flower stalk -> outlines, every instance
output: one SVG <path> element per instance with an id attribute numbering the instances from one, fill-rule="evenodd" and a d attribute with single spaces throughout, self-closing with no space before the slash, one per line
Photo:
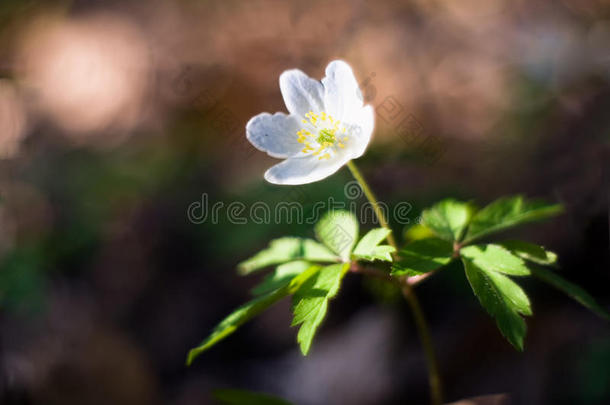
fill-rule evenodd
<path id="1" fill-rule="evenodd" d="M 427 364 L 431 399 L 431 404 L 436 405 L 442 405 L 442 384 L 438 364 L 434 347 L 427 322 L 418 299 L 414 291 L 412 284 L 407 277 L 396 278 L 391 276 L 387 281 L 396 280 L 399 282 L 402 292 L 409 305 L 414 318 L 419 337 L 422 343 Z M 391 229 L 377 200 L 372 190 L 353 161 L 349 161 L 347 165 L 352 175 L 358 182 L 369 202 L 372 206 L 381 226 L 387 229 Z M 391 232 L 387 238 L 388 242 L 398 251 L 398 246 Z M 365 275 L 370 273 L 362 271 Z M 356 267 L 355 271 L 360 270 Z"/>

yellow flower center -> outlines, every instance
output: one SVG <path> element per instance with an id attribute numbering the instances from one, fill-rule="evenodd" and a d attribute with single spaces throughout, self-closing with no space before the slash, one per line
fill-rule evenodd
<path id="1" fill-rule="evenodd" d="M 302 129 L 297 132 L 297 141 L 305 145 L 301 152 L 306 154 L 310 153 L 314 156 L 318 156 L 318 160 L 330 159 L 331 153 L 335 152 L 336 147 L 344 148 L 348 138 L 345 127 L 341 125 L 340 121 L 336 120 L 329 114 L 323 111 L 318 114 L 311 111 L 305 114 L 306 119 L 302 119 L 302 123 L 306 125 L 306 128 Z"/>

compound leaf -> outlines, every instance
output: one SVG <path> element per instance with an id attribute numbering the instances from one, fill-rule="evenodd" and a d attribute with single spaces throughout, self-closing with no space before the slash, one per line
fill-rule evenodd
<path id="1" fill-rule="evenodd" d="M 476 213 L 471 220 L 465 239 L 466 242 L 471 242 L 483 236 L 525 223 L 542 220 L 558 214 L 562 212 L 561 205 L 550 204 L 537 200 L 527 200 L 522 196 L 518 196 L 501 198 L 493 202 Z"/>

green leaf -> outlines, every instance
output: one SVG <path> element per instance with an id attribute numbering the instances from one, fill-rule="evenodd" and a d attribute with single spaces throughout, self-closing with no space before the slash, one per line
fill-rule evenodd
<path id="1" fill-rule="evenodd" d="M 471 204 L 462 202 L 452 199 L 445 199 L 430 208 L 423 211 L 422 216 L 423 224 L 431 229 L 435 234 L 441 238 L 452 242 L 461 240 L 463 233 L 471 218 L 475 210 Z"/>
<path id="2" fill-rule="evenodd" d="M 393 259 L 392 254 L 397 251 L 395 248 L 389 245 L 381 245 L 374 247 L 370 255 L 353 255 L 355 260 L 371 261 L 369 262 L 380 261 L 390 262 L 394 260 Z"/>
<path id="3" fill-rule="evenodd" d="M 315 225 L 315 230 L 317 238 L 345 261 L 349 260 L 350 254 L 358 236 L 358 222 L 354 215 L 348 211 L 330 211 Z"/>
<path id="4" fill-rule="evenodd" d="M 297 338 L 303 355 L 307 354 L 310 348 L 317 329 L 323 320 L 326 314 L 329 300 L 337 294 L 342 279 L 349 268 L 349 263 L 331 265 L 323 268 L 305 281 L 295 293 L 293 297 L 293 311 L 294 315 L 292 326 L 301 325 Z"/>
<path id="5" fill-rule="evenodd" d="M 241 262 L 238 266 L 239 274 L 248 274 L 266 267 L 300 259 L 316 262 L 335 262 L 340 259 L 325 247 L 313 240 L 293 237 L 284 237 L 271 241 L 268 248 L 263 250 L 248 260 Z"/>
<path id="6" fill-rule="evenodd" d="M 532 266 L 531 268 L 532 274 L 563 292 L 599 316 L 607 320 L 610 320 L 610 313 L 596 302 L 594 298 L 590 294 L 580 287 L 566 280 L 550 270 L 537 266 Z"/>
<path id="7" fill-rule="evenodd" d="M 391 232 L 391 230 L 386 228 L 377 228 L 371 230 L 359 241 L 354 250 L 353 254 L 359 256 L 369 256 L 373 254 L 373 249 L 379 245 Z"/>
<path id="8" fill-rule="evenodd" d="M 383 261 L 392 261 L 392 254 L 397 250 L 390 245 L 379 245 L 391 232 L 391 230 L 384 228 L 377 228 L 370 231 L 359 241 L 354 250 L 353 255 L 355 259 L 360 260 L 374 261 L 378 260 Z"/>
<path id="9" fill-rule="evenodd" d="M 222 403 L 226 405 L 291 405 L 291 403 L 283 399 L 263 393 L 258 393 L 245 390 L 229 389 L 217 389 L 213 391 L 214 397 Z"/>
<path id="10" fill-rule="evenodd" d="M 562 205 L 553 205 L 537 200 L 528 201 L 522 196 L 515 196 L 496 200 L 475 214 L 471 221 L 465 240 L 471 242 L 483 236 L 525 223 L 542 220 L 558 214 L 562 212 Z"/>
<path id="11" fill-rule="evenodd" d="M 504 247 L 509 250 L 514 254 L 526 260 L 543 265 L 550 265 L 556 263 L 557 259 L 557 255 L 553 252 L 545 250 L 543 247 L 523 241 L 514 240 L 499 243 Z"/>
<path id="12" fill-rule="evenodd" d="M 379 245 L 374 248 L 370 259 L 374 260 L 387 261 L 389 262 L 393 260 L 392 255 L 397 250 L 393 246 L 387 245 Z"/>
<path id="13" fill-rule="evenodd" d="M 283 287 L 289 284 L 293 278 L 315 265 L 305 261 L 293 261 L 295 262 L 290 262 L 280 265 L 272 272 L 265 276 L 265 278 L 256 286 L 250 292 L 255 295 L 261 295 Z"/>
<path id="14" fill-rule="evenodd" d="M 259 314 L 278 301 L 288 295 L 288 289 L 283 289 L 277 290 L 254 299 L 241 306 L 218 324 L 210 335 L 197 347 L 190 350 L 188 356 L 186 364 L 190 365 L 197 356 L 234 332 L 237 328 L 250 319 Z"/>
<path id="15" fill-rule="evenodd" d="M 515 348 L 522 351 L 524 338 L 526 333 L 526 325 L 524 320 L 519 314 L 528 315 L 532 314 L 529 300 L 521 288 L 507 277 L 497 272 L 489 271 L 479 267 L 468 258 L 462 257 L 467 277 L 474 293 L 488 313 L 496 319 L 497 325 L 501 332 Z"/>
<path id="16" fill-rule="evenodd" d="M 234 332 L 240 326 L 244 323 L 265 310 L 272 305 L 288 295 L 294 293 L 301 285 L 305 281 L 319 270 L 318 266 L 313 266 L 304 272 L 293 278 L 287 286 L 258 297 L 244 304 L 237 309 L 220 322 L 214 329 L 211 334 L 196 347 L 189 351 L 186 364 L 190 365 L 196 357 L 214 345 Z"/>
<path id="17" fill-rule="evenodd" d="M 401 258 L 393 264 L 391 274 L 397 276 L 404 275 L 413 276 L 433 271 L 448 264 L 452 260 L 453 252 L 453 248 L 452 243 L 438 238 L 429 238 L 415 241 L 406 245 L 404 249 L 399 252 Z"/>
<path id="18" fill-rule="evenodd" d="M 494 244 L 485 244 L 481 245 L 474 245 L 463 247 L 460 251 L 461 256 L 465 257 L 474 262 L 477 266 L 486 270 L 493 271 L 505 274 L 517 276 L 525 276 L 530 274 L 530 271 L 521 258 L 513 254 L 507 249 L 502 246 Z"/>

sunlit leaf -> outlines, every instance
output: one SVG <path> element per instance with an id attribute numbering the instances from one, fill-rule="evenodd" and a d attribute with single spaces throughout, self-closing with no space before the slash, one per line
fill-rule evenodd
<path id="1" fill-rule="evenodd" d="M 383 261 L 392 261 L 392 254 L 397 250 L 390 245 L 379 245 L 391 232 L 391 230 L 384 228 L 377 228 L 370 231 L 359 241 L 354 250 L 353 255 L 355 259 L 359 260 L 374 261 L 378 260 Z"/>
<path id="2" fill-rule="evenodd" d="M 380 244 L 391 232 L 391 230 L 386 228 L 378 228 L 370 230 L 359 242 L 354 249 L 353 254 L 359 256 L 368 256 L 372 254 L 374 248 Z"/>
<path id="3" fill-rule="evenodd" d="M 274 271 L 270 273 L 255 287 L 250 291 L 255 295 L 261 295 L 283 287 L 289 284 L 293 278 L 315 265 L 305 261 L 295 261 L 282 264 L 276 267 Z"/>
<path id="4" fill-rule="evenodd" d="M 429 228 L 439 237 L 451 242 L 461 240 L 463 234 L 475 210 L 471 204 L 457 201 L 452 199 L 446 199 L 423 211 L 422 216 L 422 223 Z"/>
<path id="5" fill-rule="evenodd" d="M 550 265 L 556 263 L 557 259 L 557 255 L 553 252 L 546 250 L 541 246 L 518 240 L 513 240 L 500 243 L 502 246 L 509 250 L 514 254 L 526 260 L 543 265 Z"/>
<path id="6" fill-rule="evenodd" d="M 494 244 L 483 244 L 481 245 L 473 245 L 464 247 L 460 250 L 460 254 L 474 262 L 477 266 L 488 270 L 510 275 L 521 276 L 529 275 L 530 271 L 521 258 L 513 254 L 507 249 L 502 246 Z"/>
<path id="7" fill-rule="evenodd" d="M 467 277 L 474 293 L 488 313 L 496 319 L 497 325 L 501 332 L 515 348 L 522 351 L 526 329 L 525 321 L 519 314 L 528 315 L 532 314 L 529 300 L 521 288 L 507 277 L 499 273 L 481 268 L 467 258 L 462 257 Z"/>
<path id="8" fill-rule="evenodd" d="M 393 246 L 387 245 L 381 245 L 374 247 L 370 255 L 353 255 L 356 260 L 368 261 L 372 262 L 377 261 L 382 261 L 389 262 L 393 261 L 392 254 L 396 252 L 396 250 Z"/>
<path id="9" fill-rule="evenodd" d="M 302 352 L 305 356 L 309 351 L 310 347 L 318 327 L 323 320 L 326 314 L 329 300 L 337 294 L 343 277 L 349 268 L 349 263 L 331 265 L 323 268 L 305 281 L 295 293 L 293 297 L 293 309 L 294 317 L 292 322 L 292 326 L 301 325 L 297 337 Z"/>
<path id="10" fill-rule="evenodd" d="M 208 349 L 237 330 L 239 326 L 265 310 L 272 305 L 288 295 L 293 293 L 300 287 L 302 283 L 319 270 L 319 267 L 311 267 L 292 279 L 288 285 L 279 289 L 260 296 L 244 304 L 234 311 L 219 323 L 208 337 L 200 343 L 200 345 L 190 350 L 185 364 L 190 365 L 195 358 Z"/>
<path id="11" fill-rule="evenodd" d="M 330 211 L 315 225 L 315 230 L 317 238 L 345 261 L 349 259 L 350 254 L 358 236 L 358 222 L 354 215 L 348 211 Z"/>
<path id="12" fill-rule="evenodd" d="M 372 254 L 368 259 L 373 261 L 377 260 L 384 261 L 392 261 L 392 254 L 397 251 L 393 246 L 387 245 L 379 245 L 374 248 Z"/>
<path id="13" fill-rule="evenodd" d="M 340 259 L 324 246 L 314 240 L 292 237 L 285 237 L 271 241 L 269 247 L 261 251 L 251 258 L 240 263 L 238 267 L 240 274 L 247 274 L 271 266 L 297 260 L 305 260 L 315 262 L 335 262 Z"/>

